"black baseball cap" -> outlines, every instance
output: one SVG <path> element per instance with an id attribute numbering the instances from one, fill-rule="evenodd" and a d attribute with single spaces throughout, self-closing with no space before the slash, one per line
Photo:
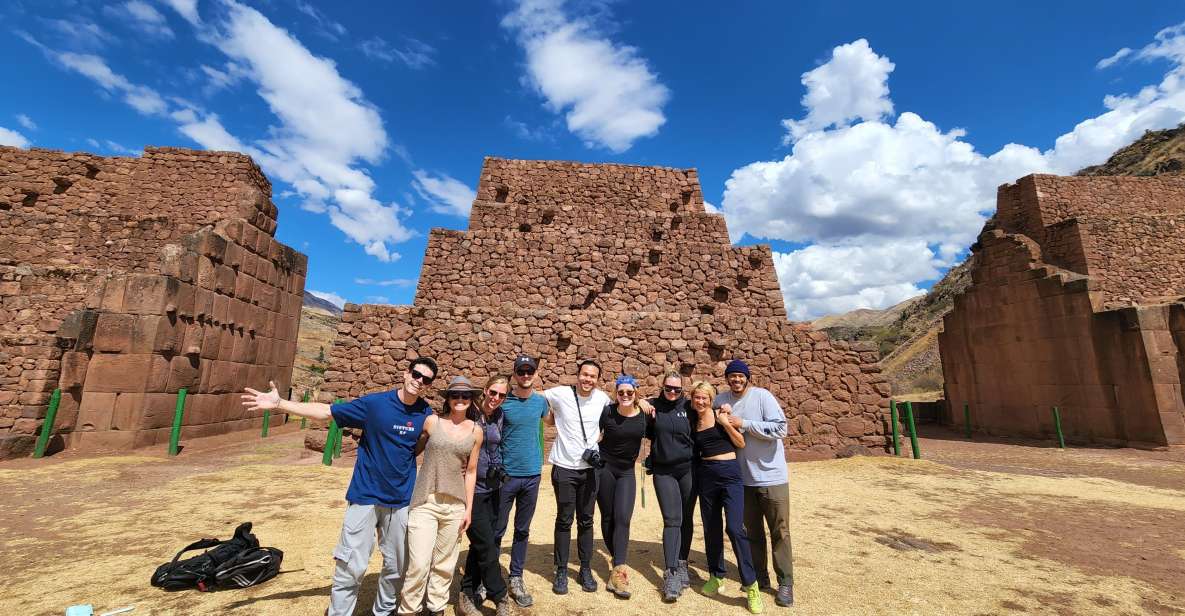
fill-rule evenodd
<path id="1" fill-rule="evenodd" d="M 538 360 L 526 354 L 520 354 L 514 361 L 513 370 L 517 371 L 520 367 L 529 366 L 533 371 L 538 369 Z"/>

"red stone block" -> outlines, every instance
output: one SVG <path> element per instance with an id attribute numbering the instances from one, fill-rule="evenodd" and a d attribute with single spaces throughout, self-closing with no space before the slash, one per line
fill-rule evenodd
<path id="1" fill-rule="evenodd" d="M 95 350 L 101 352 L 119 352 L 126 353 L 131 349 L 133 334 L 137 320 L 135 316 L 126 314 L 105 312 L 99 313 L 92 344 Z"/>
<path id="2" fill-rule="evenodd" d="M 100 308 L 105 311 L 116 312 L 122 312 L 126 281 L 125 277 L 121 276 L 115 276 L 107 280 L 104 286 Z"/>
<path id="3" fill-rule="evenodd" d="M 145 403 L 145 393 L 121 393 L 116 397 L 110 427 L 111 429 L 129 431 L 139 429 Z"/>
<path id="4" fill-rule="evenodd" d="M 89 361 L 89 354 L 82 352 L 64 352 L 61 361 L 60 382 L 60 387 L 64 389 L 70 389 L 82 386 L 84 382 Z"/>
<path id="5" fill-rule="evenodd" d="M 252 300 L 255 281 L 254 277 L 240 273 L 237 277 L 235 282 L 234 297 L 246 301 Z"/>
<path id="6" fill-rule="evenodd" d="M 143 392 L 151 369 L 154 356 L 146 354 L 119 354 L 95 353 L 89 363 L 84 388 L 84 392 Z"/>
<path id="7" fill-rule="evenodd" d="M 154 315 L 165 314 L 168 304 L 176 305 L 177 296 L 180 289 L 180 282 L 176 279 L 163 276 L 151 275 L 133 275 L 128 277 L 127 286 L 124 302 L 126 312 L 135 314 Z"/>
<path id="8" fill-rule="evenodd" d="M 217 265 L 206 256 L 196 255 L 197 267 L 195 279 L 195 284 L 202 289 L 211 290 L 215 289 L 217 284 Z"/>
<path id="9" fill-rule="evenodd" d="M 106 430 L 110 429 L 116 401 L 116 394 L 85 391 L 81 398 L 76 426 L 76 430 Z"/>
<path id="10" fill-rule="evenodd" d="M 197 356 L 176 355 L 170 361 L 170 371 L 165 389 L 166 392 L 173 392 L 183 388 L 193 388 L 198 385 L 200 377 L 200 360 Z"/>
<path id="11" fill-rule="evenodd" d="M 216 278 L 215 287 L 215 291 L 221 294 L 232 295 L 235 290 L 235 271 L 230 267 L 226 265 L 218 265 L 215 272 Z"/>
<path id="12" fill-rule="evenodd" d="M 150 393 L 144 395 L 143 411 L 140 421 L 140 429 L 148 429 L 171 428 L 174 417 L 177 399 L 177 393 Z"/>

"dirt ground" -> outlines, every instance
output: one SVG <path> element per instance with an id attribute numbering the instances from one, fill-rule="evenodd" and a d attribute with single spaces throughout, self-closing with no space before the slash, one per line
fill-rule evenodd
<path id="1" fill-rule="evenodd" d="M 1057 450 L 1042 444 L 966 443 L 950 432 L 921 440 L 923 460 L 870 457 L 791 464 L 797 607 L 785 611 L 766 596 L 766 613 L 812 615 L 1185 614 L 1185 452 L 1084 449 Z M 352 459 L 343 456 L 332 468 L 320 465 L 320 455 L 302 450 L 300 432 L 290 423 L 265 440 L 221 440 L 193 445 L 174 460 L 152 450 L 135 456 L 79 457 L 66 452 L 45 460 L 20 460 L 0 464 L 0 493 L 4 493 L 0 532 L 0 614 L 62 614 L 69 604 L 92 603 L 96 613 L 134 605 L 132 614 L 319 614 L 324 611 Z M 533 528 L 525 581 L 537 600 L 521 614 L 656 614 L 665 609 L 696 615 L 745 613 L 734 572 L 721 597 L 707 598 L 690 589 L 673 608 L 659 602 L 661 519 L 649 479 L 633 519 L 631 563 L 634 597 L 623 602 L 604 591 L 553 596 L 545 576 L 550 568 L 554 499 L 545 480 Z M 166 593 L 148 586 L 150 573 L 185 544 L 203 536 L 226 536 L 245 519 L 254 522 L 259 539 L 286 552 L 281 576 L 258 587 L 239 591 Z M 369 613 L 379 561 L 376 555 L 364 586 L 358 614 Z M 609 569 L 598 528 L 594 570 L 602 583 Z M 692 554 L 693 577 L 703 579 L 702 537 L 697 533 Z"/>

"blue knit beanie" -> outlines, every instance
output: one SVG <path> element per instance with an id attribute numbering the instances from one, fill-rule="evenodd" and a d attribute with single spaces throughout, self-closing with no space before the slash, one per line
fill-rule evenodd
<path id="1" fill-rule="evenodd" d="M 727 366 L 724 372 L 725 376 L 732 373 L 742 373 L 748 378 L 750 378 L 750 373 L 749 368 L 745 362 L 739 359 L 733 359 Z"/>

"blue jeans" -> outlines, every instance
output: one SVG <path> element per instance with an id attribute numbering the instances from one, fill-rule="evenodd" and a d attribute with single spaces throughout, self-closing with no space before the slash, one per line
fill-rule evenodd
<path id="1" fill-rule="evenodd" d="M 530 527 L 535 511 L 540 483 L 541 475 L 535 475 L 524 477 L 508 477 L 499 490 L 497 524 L 495 529 L 494 544 L 500 549 L 504 535 L 509 524 L 511 506 L 515 506 L 514 527 L 509 573 L 509 577 L 521 577 L 526 559 Z"/>
<path id="2" fill-rule="evenodd" d="M 736 557 L 742 584 L 747 586 L 755 582 L 757 577 L 744 524 L 744 490 L 739 462 L 735 460 L 701 461 L 695 464 L 695 481 L 698 491 L 708 569 L 712 576 L 723 578 L 726 572 L 723 550 L 723 537 L 726 531 L 731 542 L 733 551 Z M 722 514 L 726 521 L 722 521 Z"/>

